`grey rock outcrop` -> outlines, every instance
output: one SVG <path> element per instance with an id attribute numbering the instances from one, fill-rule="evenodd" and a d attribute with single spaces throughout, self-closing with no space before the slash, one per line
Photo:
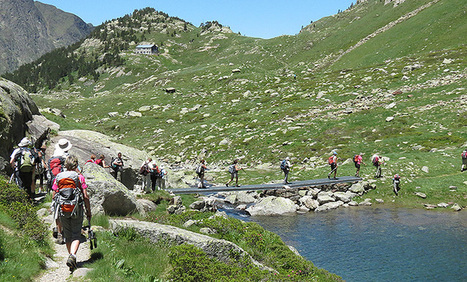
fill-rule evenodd
<path id="1" fill-rule="evenodd" d="M 103 168 L 98 165 L 91 163 L 87 163 L 83 168 L 83 175 L 85 176 L 88 187 L 88 194 L 90 198 L 91 208 L 93 214 L 102 214 L 123 216 L 138 211 L 144 213 L 144 208 L 142 204 L 138 203 L 135 196 L 121 183 L 116 180 Z"/>
<path id="2" fill-rule="evenodd" d="M 3 170 L 7 167 L 6 164 L 9 160 L 9 156 L 14 148 L 25 135 L 27 130 L 27 126 L 26 123 L 32 119 L 34 115 L 40 115 L 39 110 L 26 91 L 16 84 L 10 81 L 0 78 L 0 161 L 0 170 Z"/>
<path id="3" fill-rule="evenodd" d="M 114 231 L 118 231 L 119 229 L 132 228 L 141 235 L 147 238 L 152 242 L 157 242 L 162 241 L 178 245 L 183 244 L 188 244 L 193 245 L 201 249 L 209 256 L 223 262 L 229 262 L 233 253 L 237 254 L 239 259 L 246 256 L 250 258 L 256 266 L 264 270 L 265 269 L 272 271 L 272 269 L 266 267 L 252 259 L 250 255 L 239 246 L 231 242 L 225 240 L 212 238 L 206 235 L 196 233 L 172 226 L 168 225 L 164 225 L 156 223 L 144 222 L 133 220 L 111 220 L 110 223 L 111 227 Z"/>

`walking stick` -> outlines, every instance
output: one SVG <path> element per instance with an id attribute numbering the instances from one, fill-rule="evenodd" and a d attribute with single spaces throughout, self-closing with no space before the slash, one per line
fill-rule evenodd
<path id="1" fill-rule="evenodd" d="M 14 177 L 14 172 L 13 172 L 8 182 L 8 184 L 12 183 L 13 180 L 15 176 Z"/>

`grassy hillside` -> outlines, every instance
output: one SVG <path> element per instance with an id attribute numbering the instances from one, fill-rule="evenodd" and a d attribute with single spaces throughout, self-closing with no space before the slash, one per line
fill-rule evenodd
<path id="1" fill-rule="evenodd" d="M 267 40 L 249 38 L 220 29 L 220 25 L 210 23 L 203 27 L 196 27 L 179 19 L 148 11 L 112 21 L 96 29 L 94 35 L 72 53 L 88 62 L 104 60 L 105 54 L 118 45 L 118 55 L 124 60 L 122 65 L 103 64 L 96 71 L 98 75 L 79 76 L 77 72 L 63 78 L 55 89 L 44 89 L 32 96 L 41 108 L 51 107 L 61 109 L 67 117 L 63 119 L 47 115 L 66 129 L 84 128 L 103 132 L 126 144 L 147 149 L 152 154 L 173 163 L 191 163 L 201 156 L 223 169 L 234 157 L 251 168 L 267 162 L 278 166 L 279 158 L 290 156 L 295 164 L 293 175 L 295 179 L 326 176 L 327 168 L 325 161 L 331 150 L 337 150 L 343 165 L 339 174 L 354 175 L 354 169 L 350 159 L 355 153 L 364 152 L 367 165 L 371 155 L 378 152 L 389 159 L 384 172 L 387 177 L 399 172 L 403 177 L 403 191 L 411 201 L 418 202 L 411 196 L 414 191 L 427 192 L 430 196 L 466 204 L 465 176 L 460 173 L 460 153 L 467 144 L 466 82 L 465 1 L 453 0 L 415 0 L 396 5 L 369 0 L 340 13 L 317 21 L 306 27 L 296 36 L 283 36 Z M 155 43 L 161 48 L 158 56 L 133 55 L 134 46 L 140 43 Z M 247 181 L 251 183 L 278 180 L 278 172 L 254 170 Z M 210 172 L 217 184 L 225 181 L 225 171 Z M 459 186 L 457 192 L 438 195 L 438 191 L 445 191 L 451 185 Z M 365 167 L 362 172 L 365 177 L 372 177 L 372 169 Z M 389 177 L 378 183 L 383 187 L 390 187 Z M 391 196 L 390 188 L 380 191 L 387 197 Z M 167 87 L 177 88 L 175 93 L 165 93 Z M 132 117 L 132 111 L 141 113 L 141 117 Z"/>

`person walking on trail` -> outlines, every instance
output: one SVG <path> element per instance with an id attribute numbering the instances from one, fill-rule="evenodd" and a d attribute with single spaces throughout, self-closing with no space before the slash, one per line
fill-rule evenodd
<path id="1" fill-rule="evenodd" d="M 85 209 L 88 222 L 91 223 L 91 213 L 89 197 L 87 193 L 87 187 L 84 176 L 79 173 L 78 168 L 78 160 L 76 156 L 70 154 L 65 161 L 65 170 L 57 175 L 52 186 L 54 203 L 55 203 L 54 216 L 57 216 L 62 226 L 66 245 L 69 255 L 66 264 L 72 272 L 77 269 L 77 254 L 80 244 L 82 224 L 84 217 L 84 211 Z"/>
<path id="2" fill-rule="evenodd" d="M 159 187 L 161 190 L 165 190 L 166 186 L 167 175 L 167 171 L 165 170 L 164 165 L 161 165 L 160 168 L 160 174 Z"/>
<path id="3" fill-rule="evenodd" d="M 400 189 L 400 181 L 401 177 L 397 174 L 395 174 L 392 180 L 393 182 L 393 192 L 394 192 L 397 197 L 398 195 L 398 193 Z"/>
<path id="4" fill-rule="evenodd" d="M 331 169 L 331 170 L 328 175 L 328 179 L 330 179 L 330 175 L 331 176 L 333 172 L 334 173 L 334 177 L 332 178 L 336 179 L 338 165 L 337 162 L 338 158 L 337 157 L 337 152 L 335 151 L 334 150 L 332 154 L 328 159 L 328 164 L 330 165 Z"/>
<path id="5" fill-rule="evenodd" d="M 98 159 L 95 160 L 95 163 L 104 168 L 108 168 L 111 166 L 106 165 L 105 160 L 105 156 L 102 154 L 101 154 Z"/>
<path id="6" fill-rule="evenodd" d="M 204 176 L 205 178 L 205 171 L 208 170 L 206 163 L 204 159 L 202 159 L 196 169 L 196 171 L 195 171 L 199 179 L 198 188 L 206 188 L 205 184 L 204 180 L 205 182 Z"/>
<path id="7" fill-rule="evenodd" d="M 88 163 L 96 163 L 96 155 L 92 154 L 91 153 L 90 159 L 87 161 L 85 162 Z"/>
<path id="8" fill-rule="evenodd" d="M 281 169 L 284 173 L 284 184 L 289 184 L 288 179 L 289 173 L 292 166 L 290 162 L 290 158 L 288 157 L 286 157 L 281 163 L 280 167 Z"/>
<path id="9" fill-rule="evenodd" d="M 467 170 L 467 148 L 466 148 L 461 155 L 462 159 L 461 173 L 462 172 L 464 171 Z"/>
<path id="10" fill-rule="evenodd" d="M 116 181 L 122 182 L 122 175 L 124 163 L 123 164 L 122 153 L 120 152 L 118 152 L 117 157 L 112 162 L 112 168 L 114 171 L 114 177 L 118 180 Z"/>
<path id="11" fill-rule="evenodd" d="M 374 154 L 371 158 L 372 164 L 376 167 L 375 176 L 377 178 L 381 178 L 382 176 L 382 172 L 381 165 L 384 163 L 382 159 L 378 154 Z"/>
<path id="12" fill-rule="evenodd" d="M 139 173 L 142 177 L 142 191 L 146 193 L 149 193 L 151 188 L 150 187 L 150 180 L 151 182 L 150 176 L 151 178 L 150 173 L 149 165 L 152 161 L 152 158 L 150 157 L 145 161 L 143 162 L 140 168 Z"/>
<path id="13" fill-rule="evenodd" d="M 232 180 L 235 178 L 236 182 L 236 187 L 239 187 L 238 182 L 238 172 L 243 169 L 238 164 L 238 159 L 235 159 L 232 165 L 229 166 L 229 170 L 228 170 L 231 176 L 230 180 L 226 183 L 227 188 L 228 187 Z"/>
<path id="14" fill-rule="evenodd" d="M 355 176 L 358 177 L 359 177 L 359 175 L 361 164 L 366 165 L 363 161 L 363 156 L 362 158 L 363 153 L 362 153 L 355 155 L 353 160 L 356 168 L 357 169 L 356 172 Z"/>
<path id="15" fill-rule="evenodd" d="M 33 185 L 34 187 L 37 180 L 38 178 L 39 180 L 39 193 L 44 192 L 44 180 L 48 181 L 47 180 L 47 176 L 46 171 L 47 165 L 45 161 L 45 154 L 46 148 L 47 147 L 43 146 L 37 150 L 37 157 L 38 157 L 36 166 L 35 175 L 33 181 Z M 35 186 L 34 189 L 35 191 Z"/>
<path id="16" fill-rule="evenodd" d="M 156 185 L 158 188 L 159 191 L 160 183 L 160 177 L 161 179 L 160 173 L 161 173 L 160 169 L 157 165 L 155 161 L 151 161 L 153 162 L 149 163 L 150 176 L 151 182 L 151 190 L 153 193 L 156 189 Z"/>
<path id="17" fill-rule="evenodd" d="M 14 172 L 14 176 L 16 183 L 20 188 L 25 190 L 28 195 L 28 198 L 32 201 L 34 196 L 33 189 L 32 191 L 33 178 L 35 175 L 35 168 L 37 160 L 37 156 L 35 155 L 34 151 L 29 148 L 31 144 L 30 140 L 25 136 L 20 142 L 17 147 L 12 153 L 10 157 L 10 164 Z"/>

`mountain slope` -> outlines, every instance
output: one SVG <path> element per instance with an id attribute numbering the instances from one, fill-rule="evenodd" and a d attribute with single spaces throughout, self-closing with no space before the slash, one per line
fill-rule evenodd
<path id="1" fill-rule="evenodd" d="M 92 31 L 92 26 L 83 22 L 82 20 L 75 16 L 57 9 L 55 7 L 30 0 L 1 0 L 0 7 L 0 74 L 17 69 L 21 65 L 29 63 L 38 58 L 42 55 L 56 48 L 69 45 L 87 36 Z"/>
<path id="2" fill-rule="evenodd" d="M 221 178 L 224 165 L 236 158 L 249 165 L 273 164 L 288 155 L 297 164 L 294 176 L 300 179 L 322 176 L 327 169 L 325 159 L 332 150 L 338 150 L 341 161 L 350 160 L 355 153 L 364 152 L 366 160 L 374 153 L 379 153 L 391 160 L 386 168 L 388 174 L 403 173 L 409 187 L 425 186 L 428 180 L 422 168 L 426 166 L 434 177 L 426 188 L 428 192 L 442 185 L 450 175 L 449 183 L 462 187 L 462 175 L 451 171 L 458 161 L 455 156 L 460 147 L 466 145 L 467 127 L 466 82 L 467 50 L 462 36 L 444 34 L 442 29 L 429 30 L 428 26 L 445 27 L 449 22 L 455 31 L 463 30 L 463 2 L 455 0 L 415 0 L 401 3 L 396 6 L 378 1 L 363 2 L 339 14 L 319 20 L 295 36 L 283 36 L 267 40 L 244 37 L 222 29 L 218 23 L 196 27 L 182 20 L 148 9 L 108 22 L 95 30 L 91 36 L 69 53 L 84 64 L 98 62 L 93 73 L 86 74 L 78 70 L 65 73 L 54 89 L 42 88 L 32 97 L 41 108 L 51 107 L 61 109 L 67 117 L 65 119 L 47 115 L 66 129 L 90 129 L 102 132 L 125 144 L 144 149 L 168 162 L 188 166 L 202 156 L 217 166 Z M 156 43 L 161 53 L 155 56 L 133 54 L 134 46 L 141 43 Z M 268 181 L 278 177 L 271 172 L 257 172 L 247 180 L 251 183 Z M 44 57 L 32 69 L 33 74 L 48 64 Z M 341 167 L 339 173 L 351 175 L 355 172 L 351 165 Z M 454 201 L 464 201 L 461 192 L 452 195 Z M 175 87 L 176 93 L 167 93 L 165 89 Z M 371 176 L 371 169 L 366 168 L 366 177 Z M 416 10 L 413 16 L 405 17 Z"/>

